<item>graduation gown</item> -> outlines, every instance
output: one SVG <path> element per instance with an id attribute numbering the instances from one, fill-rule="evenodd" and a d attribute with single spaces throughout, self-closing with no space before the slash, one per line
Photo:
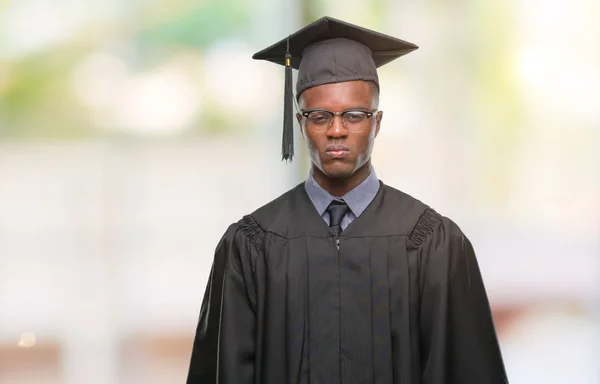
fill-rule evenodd
<path id="1" fill-rule="evenodd" d="M 187 384 L 277 384 L 382 383 L 391 384 L 493 384 L 508 383 L 485 289 L 472 246 L 456 224 L 410 196 L 381 183 L 378 193 L 367 209 L 344 230 L 338 240 L 316 211 L 302 184 L 229 227 L 218 245 L 202 305 L 189 368 Z"/>

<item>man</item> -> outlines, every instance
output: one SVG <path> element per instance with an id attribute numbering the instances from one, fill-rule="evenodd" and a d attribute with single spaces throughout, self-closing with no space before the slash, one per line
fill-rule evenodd
<path id="1" fill-rule="evenodd" d="M 485 290 L 472 246 L 456 224 L 419 201 L 379 181 L 369 159 L 384 115 L 378 109 L 379 82 L 376 68 L 417 48 L 412 44 L 330 18 L 323 18 L 253 56 L 286 65 L 286 104 L 283 151 L 284 158 L 291 158 L 291 68 L 299 69 L 296 91 L 299 110 L 296 117 L 310 154 L 312 169 L 307 181 L 229 227 L 219 243 L 202 305 L 190 366 L 188 384 L 260 384 L 307 383 L 493 384 L 508 383 Z"/>

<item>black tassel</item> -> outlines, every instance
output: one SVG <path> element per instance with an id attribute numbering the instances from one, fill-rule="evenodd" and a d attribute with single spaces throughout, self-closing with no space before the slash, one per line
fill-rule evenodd
<path id="1" fill-rule="evenodd" d="M 291 162 L 294 155 L 294 144 L 293 123 L 294 115 L 292 82 L 293 82 L 291 61 L 292 57 L 289 51 L 289 39 L 288 37 L 287 50 L 285 57 L 285 78 L 284 101 L 284 121 L 282 145 L 282 160 L 288 160 Z"/>

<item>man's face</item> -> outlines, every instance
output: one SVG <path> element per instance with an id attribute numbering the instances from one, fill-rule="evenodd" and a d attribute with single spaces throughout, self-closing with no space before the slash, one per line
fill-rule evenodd
<path id="1" fill-rule="evenodd" d="M 332 124 L 325 132 L 317 132 L 311 129 L 306 118 L 301 115 L 296 115 L 301 125 L 302 133 L 306 140 L 312 163 L 326 176 L 330 178 L 347 178 L 351 176 L 370 160 L 375 138 L 379 132 L 382 112 L 380 112 L 365 121 L 365 129 L 360 132 L 350 132 L 344 127 L 341 116 L 335 116 Z M 373 94 L 374 90 L 372 85 L 364 81 L 352 81 L 347 82 L 327 84 L 308 89 L 302 93 L 303 102 L 301 106 L 302 110 L 322 109 L 334 112 L 339 112 L 356 109 L 366 111 L 373 111 L 377 107 L 372 103 L 375 99 Z"/>

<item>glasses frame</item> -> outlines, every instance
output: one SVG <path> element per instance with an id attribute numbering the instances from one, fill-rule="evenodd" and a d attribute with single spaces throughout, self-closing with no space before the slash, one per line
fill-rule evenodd
<path id="1" fill-rule="evenodd" d="M 371 118 L 378 113 L 378 108 L 372 111 L 368 111 L 361 109 L 350 109 L 338 112 L 334 112 L 329 110 L 323 109 L 309 109 L 307 110 L 301 110 L 300 113 L 304 118 L 308 119 L 309 114 L 315 112 L 323 112 L 331 114 L 333 117 L 330 122 L 326 129 L 319 130 L 315 130 L 311 125 L 310 129 L 315 132 L 325 132 L 329 130 L 333 125 L 336 116 L 342 116 L 342 125 L 348 132 L 355 133 L 360 133 L 364 131 L 369 124 L 365 123 L 365 127 L 359 131 L 350 130 L 346 127 L 345 123 L 344 114 L 351 112 L 359 112 L 365 114 L 367 120 Z"/>

